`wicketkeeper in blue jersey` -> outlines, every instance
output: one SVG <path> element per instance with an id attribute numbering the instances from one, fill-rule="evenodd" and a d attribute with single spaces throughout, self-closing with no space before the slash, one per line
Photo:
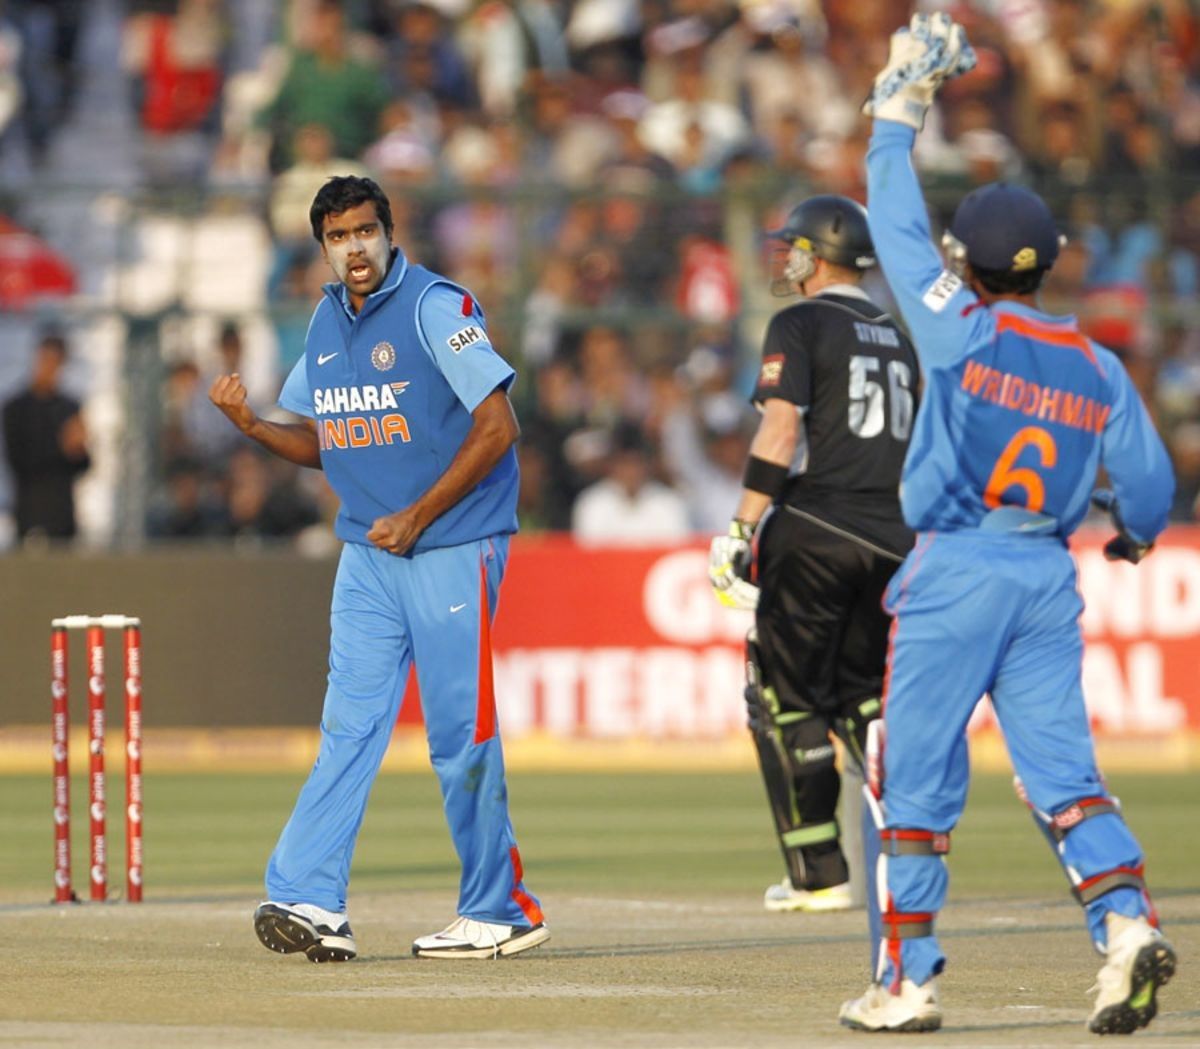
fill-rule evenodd
<path id="1" fill-rule="evenodd" d="M 1096 1033 L 1128 1033 L 1152 1020 L 1157 992 L 1173 975 L 1176 955 L 1161 933 L 1143 879 L 1143 854 L 1097 770 L 1081 684 L 1080 598 L 1067 540 L 1087 512 L 1098 467 L 1105 467 L 1113 488 L 1100 497 L 1119 531 L 1105 549 L 1111 559 L 1141 560 L 1165 525 L 1174 485 L 1167 453 L 1118 358 L 1080 333 L 1073 318 L 1049 316 L 1038 308 L 1037 290 L 1059 251 L 1059 234 L 1043 200 L 1023 188 L 997 183 L 974 191 L 960 203 L 949 231 L 947 269 L 934 247 L 910 152 L 940 83 L 975 64 L 963 30 L 942 14 L 918 15 L 892 38 L 889 59 L 864 109 L 875 120 L 868 160 L 868 215 L 876 253 L 914 339 L 926 385 L 902 477 L 902 510 L 918 541 L 890 584 L 884 603 L 894 617 L 883 717 L 875 723 L 867 801 L 875 978 L 865 995 L 841 1006 L 842 1024 L 867 1031 L 934 1030 L 942 1023 L 934 983 L 946 962 L 934 930 L 947 888 L 946 853 L 969 786 L 966 724 L 980 696 L 989 693 L 1027 802 L 1069 878 L 1097 949 L 1105 956 L 1089 1028 Z"/>
<path id="2" fill-rule="evenodd" d="M 345 909 L 350 863 L 370 790 L 392 734 L 411 664 L 416 666 L 432 761 L 443 792 L 445 814 L 462 867 L 457 918 L 445 930 L 414 941 L 416 956 L 493 959 L 535 947 L 550 936 L 538 902 L 527 890 L 510 820 L 493 691 L 489 632 L 516 518 L 518 474 L 513 448 L 519 430 L 507 394 L 515 373 L 491 345 L 482 311 L 468 291 L 409 261 L 391 242 L 393 222 L 386 194 L 369 178 L 341 177 L 330 179 L 315 197 L 310 214 L 313 232 L 338 281 L 327 285 L 310 323 L 304 355 L 286 380 L 278 403 L 305 421 L 280 424 L 259 418 L 246 403 L 246 391 L 237 374 L 217 378 L 209 396 L 240 430 L 280 457 L 323 470 L 341 501 L 335 532 L 344 542 L 332 599 L 330 664 L 318 758 L 268 864 L 265 902 L 255 910 L 254 927 L 263 945 L 280 953 L 303 952 L 312 962 L 349 960 L 357 953 Z"/>

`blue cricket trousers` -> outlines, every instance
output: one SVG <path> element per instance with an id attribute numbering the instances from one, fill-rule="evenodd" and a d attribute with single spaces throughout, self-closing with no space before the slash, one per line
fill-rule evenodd
<path id="1" fill-rule="evenodd" d="M 966 800 L 969 772 L 966 726 L 979 697 L 989 692 L 1016 772 L 1024 783 L 1030 804 L 1043 813 L 1059 813 L 1078 801 L 1107 795 L 1096 764 L 1081 684 L 1082 639 L 1077 620 L 1082 610 L 1073 560 L 1060 538 L 967 531 L 923 534 L 887 589 L 884 605 L 894 618 L 885 694 L 884 807 L 886 827 L 948 833 L 958 821 Z M 1115 870 L 1140 871 L 1142 857 L 1139 845 L 1119 815 L 1110 812 L 1074 825 L 1058 847 L 1058 858 L 1078 882 Z M 936 915 L 945 900 L 948 873 L 941 855 L 898 855 L 886 858 L 886 903 L 897 915 Z M 945 960 L 935 935 L 890 939 L 885 924 L 878 979 L 895 990 L 902 976 L 920 984 L 940 972 Z M 1120 887 L 1101 896 L 1085 908 L 1094 943 L 1105 943 L 1104 915 L 1111 910 L 1130 917 L 1152 913 L 1148 898 L 1138 888 Z"/>
<path id="2" fill-rule="evenodd" d="M 352 855 L 371 787 L 389 743 L 412 663 L 416 664 L 432 764 L 440 780 L 446 818 L 462 867 L 458 913 L 474 919 L 507 924 L 535 924 L 543 919 L 539 903 L 524 889 L 522 867 L 508 813 L 502 750 L 496 720 L 492 680 L 490 626 L 508 553 L 506 536 L 399 557 L 364 544 L 345 544 L 333 589 L 328 685 L 324 704 L 319 755 L 267 866 L 266 889 L 270 900 L 311 903 L 336 912 L 344 911 Z"/>

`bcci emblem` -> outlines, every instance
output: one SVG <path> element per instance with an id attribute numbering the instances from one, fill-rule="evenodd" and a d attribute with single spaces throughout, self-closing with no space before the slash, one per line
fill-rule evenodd
<path id="1" fill-rule="evenodd" d="M 371 361 L 375 368 L 381 371 L 391 370 L 396 361 L 396 352 L 392 344 L 386 341 L 381 341 L 374 346 L 371 353 Z"/>

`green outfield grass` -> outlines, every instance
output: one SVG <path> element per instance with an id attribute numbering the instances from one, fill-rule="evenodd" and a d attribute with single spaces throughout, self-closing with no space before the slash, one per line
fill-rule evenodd
<path id="1" fill-rule="evenodd" d="M 752 774 L 522 774 L 509 777 L 512 812 L 531 887 L 540 892 L 744 891 L 764 886 L 781 873 L 760 781 Z M 263 866 L 303 779 L 294 775 L 148 775 L 146 781 L 146 896 L 258 892 Z M 449 888 L 455 884 L 457 866 L 443 822 L 436 782 L 431 774 L 383 775 L 375 787 L 353 869 L 352 891 Z M 954 838 L 951 863 L 953 896 L 1041 895 L 1063 891 L 1063 876 L 1004 776 L 976 776 L 965 816 Z M 1196 890 L 1200 883 L 1190 842 L 1200 819 L 1200 774 L 1180 775 L 1120 775 L 1110 781 L 1146 851 L 1150 881 L 1156 892 Z M 0 852 L 0 902 L 33 901 L 51 893 L 50 776 L 0 776 L 0 819 L 6 845 Z M 110 883 L 115 890 L 123 884 L 123 824 L 119 777 L 110 780 Z M 72 783 L 74 806 L 73 844 L 78 892 L 86 888 L 86 794 L 82 780 Z"/>

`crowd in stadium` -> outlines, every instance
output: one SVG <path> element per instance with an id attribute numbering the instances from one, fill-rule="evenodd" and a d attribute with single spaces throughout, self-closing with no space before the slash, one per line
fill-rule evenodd
<path id="1" fill-rule="evenodd" d="M 389 191 L 404 252 L 468 286 L 487 310 L 494 341 L 519 370 L 523 528 L 570 530 L 587 543 L 667 541 L 723 529 L 735 503 L 754 415 L 745 401 L 771 300 L 761 244 L 736 242 L 749 225 L 757 235 L 807 192 L 832 191 L 863 199 L 867 123 L 857 110 L 886 54 L 888 34 L 911 10 L 895 0 L 367 0 L 131 0 L 118 6 L 129 115 L 138 128 L 137 178 L 142 187 L 258 188 L 253 219 L 270 237 L 261 306 L 272 319 L 272 362 L 256 391 L 267 404 L 301 348 L 307 314 L 328 274 L 308 225 L 308 202 L 332 173 L 370 173 Z M 1177 520 L 1196 520 L 1200 470 L 1200 20 L 1188 0 L 978 0 L 916 5 L 949 9 L 968 29 L 980 58 L 977 70 L 946 87 L 918 144 L 917 161 L 943 219 L 967 187 L 1000 178 L 1026 181 L 1048 198 L 1070 240 L 1045 292 L 1048 306 L 1080 314 L 1085 331 L 1121 354 L 1165 432 L 1178 470 Z M 239 440 L 205 399 L 212 373 L 239 360 L 243 318 L 217 317 L 207 342 L 171 356 L 164 369 L 158 493 L 149 510 L 147 533 L 154 537 L 308 536 L 333 514 L 321 479 L 265 460 Z M 0 4 L 0 155 L 20 149 L 35 174 L 53 154 L 54 133 L 76 105 L 84 0 Z"/>

